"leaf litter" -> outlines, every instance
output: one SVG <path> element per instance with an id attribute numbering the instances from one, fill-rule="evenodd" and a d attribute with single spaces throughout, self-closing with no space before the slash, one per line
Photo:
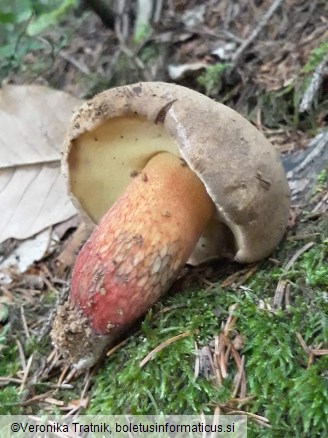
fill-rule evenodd
<path id="1" fill-rule="evenodd" d="M 28 338 L 40 334 L 54 303 L 42 303 L 43 297 L 52 290 L 56 291 L 66 287 L 75 252 L 84 239 L 77 238 L 72 250 L 65 255 L 64 242 L 59 242 L 55 251 L 33 265 L 24 276 L 16 272 L 12 277 L 12 283 L 8 285 L 0 284 L 2 297 L 26 309 L 26 313 L 17 310 L 10 317 L 10 321 L 16 321 L 19 327 L 17 348 L 20 353 L 21 369 L 12 375 L 0 377 L 0 385 L 15 384 L 19 385 L 24 394 L 21 406 L 37 406 L 51 411 L 53 405 L 68 413 L 77 413 L 88 406 L 88 390 L 92 382 L 93 371 L 79 377 L 78 373 L 67 366 L 57 352 L 47 345 L 47 354 L 38 357 L 32 353 L 25 357 L 25 344 Z M 211 65 L 220 60 L 220 48 L 232 42 L 237 45 L 251 36 L 259 16 L 264 16 L 267 8 L 266 2 L 248 2 L 240 0 L 233 5 L 228 2 L 211 2 L 200 15 L 194 2 L 174 1 L 160 10 L 161 18 L 155 33 L 147 41 L 154 39 L 164 45 L 176 41 L 170 65 L 186 66 L 182 75 L 177 78 L 184 86 L 194 82 L 191 78 L 197 70 L 188 71 L 188 65 Z M 264 26 L 262 33 L 252 40 L 235 67 L 243 82 L 247 82 L 252 76 L 252 95 L 264 90 L 269 91 L 278 90 L 287 85 L 301 74 L 301 68 L 310 51 L 325 37 L 326 25 L 320 14 L 322 2 L 314 2 L 312 6 L 305 2 L 301 4 L 290 0 L 281 5 L 281 17 L 277 13 Z M 246 395 L 247 377 L 245 371 L 246 356 L 240 355 L 238 345 L 243 345 L 243 336 L 233 329 L 236 319 L 233 315 L 233 306 L 225 323 L 209 345 L 201 348 L 197 347 L 198 353 L 194 372 L 198 376 L 205 371 L 199 360 L 203 353 L 209 357 L 203 363 L 210 363 L 207 372 L 213 375 L 218 385 L 231 373 L 235 373 L 232 390 L 233 399 L 221 405 L 215 405 L 216 412 L 235 413 L 245 413 L 260 424 L 267 427 L 268 421 L 265 417 L 237 409 L 253 398 Z M 77 91 L 77 81 L 71 80 L 78 74 L 95 73 L 115 79 L 114 64 L 98 62 L 108 50 L 108 44 L 113 44 L 115 54 L 124 52 L 127 57 L 134 56 L 138 58 L 139 52 L 129 52 L 127 34 L 117 43 L 114 30 L 102 29 L 108 39 L 103 43 L 99 42 L 99 36 L 87 39 L 80 31 L 74 44 L 64 56 L 59 56 L 51 69 L 40 78 L 42 83 L 50 83 L 55 72 L 67 70 L 63 87 L 71 91 Z M 213 288 L 220 281 L 228 288 L 243 289 L 243 283 L 255 273 L 257 266 L 242 270 L 234 266 L 225 266 L 226 272 L 202 268 L 189 272 L 195 281 Z M 287 145 L 293 134 L 284 128 L 280 131 L 262 126 L 259 112 L 258 121 L 266 135 L 277 144 L 280 150 L 288 150 Z M 327 210 L 327 190 L 323 188 L 311 210 L 320 218 Z M 316 355 L 328 353 L 320 344 L 309 348 L 299 333 L 298 340 L 309 355 L 309 363 L 313 362 Z M 242 108 L 247 100 L 247 87 L 238 87 L 233 107 Z M 80 392 L 80 397 L 67 403 L 57 398 L 63 395 L 59 390 L 71 390 L 73 386 Z M 184 28 L 179 27 L 179 12 L 189 12 L 183 17 L 193 16 L 194 9 L 195 21 L 189 19 Z M 34 396 L 36 381 L 42 382 L 51 389 Z M 89 21 L 88 33 L 98 28 L 99 22 L 94 18 Z M 44 160 L 32 160 L 28 165 L 44 165 L 51 156 L 50 152 Z M 28 275 L 35 275 L 41 279 L 38 285 L 29 284 Z M 144 63 L 137 61 L 136 66 L 141 78 L 145 68 Z M 148 73 L 148 78 L 157 79 L 158 69 L 153 68 Z M 178 287 L 189 282 L 188 274 L 177 281 Z M 154 353 L 166 346 L 164 341 L 149 354 L 155 359 Z M 300 255 L 300 249 L 288 257 L 295 262 Z M 288 282 L 283 284 L 280 279 L 280 287 L 287 295 Z M 88 65 L 88 71 L 81 71 L 80 65 Z M 90 89 L 84 90 L 80 88 L 78 94 L 89 93 Z M 58 269 L 58 260 L 64 268 Z M 0 320 L 0 331 L 3 324 Z M 169 31 L 169 37 L 165 43 Z"/>

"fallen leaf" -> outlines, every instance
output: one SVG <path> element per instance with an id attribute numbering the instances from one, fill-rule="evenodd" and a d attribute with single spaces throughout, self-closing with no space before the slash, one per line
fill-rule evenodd
<path id="1" fill-rule="evenodd" d="M 82 221 L 81 217 L 78 215 L 74 215 L 76 216 L 73 216 L 69 219 L 54 226 L 54 232 L 56 237 L 60 240 L 64 237 L 68 230 L 72 229 L 72 228 L 76 229 L 80 224 Z"/>
<path id="2" fill-rule="evenodd" d="M 193 63 L 178 65 L 168 65 L 168 72 L 170 79 L 175 80 L 179 80 L 185 77 L 188 73 L 198 71 L 207 67 L 208 65 L 207 63 L 203 62 L 195 62 L 197 63 Z"/>
<path id="3" fill-rule="evenodd" d="M 0 243 L 9 238 L 25 239 L 41 231 L 50 226 L 68 219 L 77 213 L 66 192 L 65 183 L 60 171 L 61 150 L 67 127 L 72 115 L 73 109 L 81 104 L 80 100 L 60 91 L 53 90 L 46 87 L 33 85 L 25 86 L 6 85 L 0 91 L 0 124 L 1 128 L 0 151 Z"/>
<path id="4" fill-rule="evenodd" d="M 24 273 L 32 263 L 41 259 L 46 253 L 50 243 L 51 229 L 49 228 L 39 233 L 31 238 L 24 240 L 5 260 L 0 263 L 0 283 L 5 284 L 9 284 L 12 280 L 10 273 L 12 269 L 16 273 Z"/>

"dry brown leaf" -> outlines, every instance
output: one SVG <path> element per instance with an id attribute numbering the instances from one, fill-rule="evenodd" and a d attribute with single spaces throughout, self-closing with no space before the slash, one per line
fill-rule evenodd
<path id="1" fill-rule="evenodd" d="M 63 92 L 50 89 L 46 87 L 33 85 L 24 86 L 6 85 L 0 91 L 0 125 L 1 129 L 0 148 L 0 243 L 9 238 L 25 239 L 50 226 L 65 220 L 76 214 L 76 210 L 71 203 L 66 193 L 65 183 L 60 171 L 60 153 L 66 130 L 74 108 L 81 104 L 81 101 Z"/>
<path id="2" fill-rule="evenodd" d="M 45 256 L 50 244 L 51 233 L 51 229 L 49 228 L 37 234 L 30 238 L 26 239 L 17 246 L 7 258 L 0 262 L 0 284 L 9 284 L 11 281 L 13 276 L 26 271 L 31 264 L 35 261 L 38 261 Z"/>
<path id="3" fill-rule="evenodd" d="M 65 244 L 63 249 L 57 258 L 56 261 L 57 274 L 61 276 L 63 275 L 66 269 L 71 267 L 74 263 L 78 253 L 82 245 L 90 235 L 91 231 L 90 227 L 83 223 L 81 223 L 71 237 Z"/>

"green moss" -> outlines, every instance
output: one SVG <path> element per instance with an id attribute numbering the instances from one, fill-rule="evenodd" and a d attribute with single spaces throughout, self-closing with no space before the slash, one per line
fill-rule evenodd
<path id="1" fill-rule="evenodd" d="M 2 377 L 14 375 L 19 369 L 19 365 L 17 354 L 17 347 L 13 345 L 7 346 L 0 342 L 0 376 Z M 0 392 L 0 415 L 12 414 L 16 414 L 20 413 L 20 407 L 15 405 L 19 399 L 19 393 L 14 385 L 10 384 L 4 387 L 1 387 Z"/>
<path id="2" fill-rule="evenodd" d="M 320 185 L 327 184 L 328 180 L 328 172 L 327 168 L 325 169 L 323 169 L 317 176 L 317 183 Z"/>
<path id="3" fill-rule="evenodd" d="M 327 348 L 328 338 L 328 299 L 327 295 L 328 261 L 328 220 L 322 220 L 311 224 L 295 233 L 306 234 L 317 233 L 313 238 L 313 245 L 297 259 L 288 271 L 284 270 L 285 263 L 308 241 L 297 240 L 283 243 L 273 256 L 283 263 L 277 266 L 268 260 L 261 263 L 256 272 L 241 289 L 222 289 L 218 282 L 216 288 L 211 290 L 200 289 L 197 284 L 188 290 L 167 296 L 150 311 L 142 323 L 140 333 L 130 336 L 126 344 L 107 359 L 95 377 L 89 396 L 91 401 L 86 414 L 157 414 L 161 413 L 186 414 L 213 413 L 213 404 L 224 404 L 232 398 L 231 390 L 236 369 L 231 360 L 228 369 L 229 375 L 222 386 L 217 386 L 212 377 L 199 376 L 195 380 L 194 373 L 196 355 L 195 342 L 199 348 L 208 345 L 219 332 L 229 313 L 229 307 L 237 302 L 235 328 L 244 338 L 244 349 L 239 353 L 244 355 L 247 386 L 247 395 L 254 397 L 242 409 L 265 416 L 273 427 L 265 429 L 249 421 L 248 437 L 322 436 L 327 428 L 328 384 L 328 356 L 322 356 L 309 363 L 309 357 L 300 344 L 297 334 L 301 335 L 307 346 Z M 0 376 L 15 375 L 20 366 L 14 339 L 7 336 L 7 331 L 1 335 Z M 9 384 L 0 390 L 0 414 L 19 413 L 24 410 L 18 404 L 22 396 L 15 385 Z M 274 311 L 269 309 L 279 279 L 286 279 L 290 285 L 290 304 Z M 191 334 L 174 342 L 160 351 L 142 368 L 138 365 L 153 349 L 165 341 L 179 334 L 187 332 Z M 65 402 L 71 399 L 78 399 L 83 383 L 83 378 L 76 382 L 73 391 L 61 391 L 55 396 Z M 32 337 L 23 347 L 27 356 L 32 353 L 44 356 L 44 346 L 39 347 Z M 35 394 L 43 393 L 51 382 L 44 382 L 35 384 Z M 43 407 L 36 404 L 32 411 L 42 412 Z"/>
<path id="4" fill-rule="evenodd" d="M 244 353 L 246 357 L 246 373 L 249 393 L 256 396 L 248 407 L 252 412 L 256 412 L 268 418 L 272 426 L 272 436 L 304 436 L 311 431 L 310 437 L 321 436 L 327 426 L 324 406 L 328 404 L 327 377 L 323 373 L 328 367 L 327 357 L 318 358 L 315 364 L 307 368 L 308 357 L 297 340 L 296 333 L 300 333 L 307 345 L 316 345 L 328 339 L 327 305 L 322 294 L 318 291 L 313 293 L 313 297 L 305 297 L 300 293 L 288 310 L 275 313 L 260 309 L 256 303 L 256 298 L 252 293 L 242 300 L 238 311 L 239 319 L 238 328 L 246 337 Z M 300 405 L 300 395 L 301 391 L 303 401 L 310 409 L 303 409 Z"/>
<path id="5" fill-rule="evenodd" d="M 229 67 L 229 63 L 217 63 L 205 68 L 205 72 L 198 76 L 197 79 L 198 84 L 202 87 L 204 91 L 207 96 L 218 95 L 222 87 L 222 75 L 225 70 Z"/>
<path id="6" fill-rule="evenodd" d="M 128 413 L 139 414 L 158 414 L 162 412 L 176 414 L 211 413 L 213 403 L 224 404 L 231 396 L 232 381 L 235 371 L 232 364 L 230 370 L 231 374 L 222 387 L 218 387 L 213 380 L 200 376 L 194 379 L 195 340 L 200 347 L 208 344 L 220 331 L 221 323 L 227 319 L 229 305 L 238 303 L 236 313 L 238 317 L 235 329 L 245 337 L 245 345 L 241 353 L 246 357 L 247 394 L 255 397 L 244 409 L 267 417 L 271 423 L 272 429 L 263 429 L 249 421 L 249 436 L 266 436 L 270 437 L 287 436 L 322 436 L 327 427 L 328 395 L 328 356 L 320 356 L 308 367 L 308 357 L 298 341 L 296 333 L 300 334 L 309 347 L 324 343 L 327 349 L 328 335 L 328 301 L 326 293 L 328 273 L 327 254 L 327 242 L 324 234 L 317 237 L 315 244 L 296 261 L 288 273 L 284 273 L 283 267 L 274 266 L 269 262 L 262 263 L 257 272 L 245 285 L 247 289 L 223 290 L 218 286 L 216 290 L 191 290 L 168 296 L 149 313 L 142 325 L 140 334 L 131 337 L 126 345 L 111 356 L 96 377 L 93 388 L 91 405 L 88 414 L 119 414 Z M 279 278 L 286 278 L 291 285 L 290 306 L 273 312 L 262 308 L 261 302 L 271 302 Z M 190 330 L 190 336 L 172 343 L 157 354 L 141 370 L 138 363 L 153 349 L 167 339 Z M 296 241 L 283 244 L 276 257 L 287 261 L 305 242 Z M 177 306 L 164 313 L 158 313 L 159 309 Z"/>
<path id="7" fill-rule="evenodd" d="M 205 406 L 207 402 L 215 396 L 219 397 L 219 392 L 211 381 L 204 379 L 194 380 L 195 341 L 204 345 L 209 341 L 217 326 L 217 319 L 213 313 L 219 303 L 219 294 L 207 293 L 203 291 L 194 291 L 166 298 L 164 305 L 169 307 L 174 304 L 176 308 L 155 318 L 149 313 L 142 325 L 140 335 L 132 337 L 124 348 L 112 356 L 96 379 L 90 413 L 124 413 L 129 412 L 135 414 L 154 413 L 196 413 L 202 410 L 210 412 L 210 408 Z M 176 335 L 190 330 L 191 335 L 168 346 L 156 355 L 144 368 L 140 369 L 139 363 L 146 355 L 162 342 Z M 157 305 L 154 310 L 159 310 L 161 306 Z"/>
<path id="8" fill-rule="evenodd" d="M 304 65 L 303 70 L 304 73 L 309 73 L 313 72 L 316 68 L 323 60 L 327 55 L 328 51 L 328 42 L 326 41 L 322 41 L 319 45 L 318 47 L 314 48 L 311 52 L 308 60 L 306 64 Z"/>
<path id="9" fill-rule="evenodd" d="M 299 101 L 302 95 L 297 83 L 293 82 L 277 91 L 267 92 L 260 94 L 254 101 L 255 106 L 251 109 L 248 109 L 250 113 L 250 117 L 254 119 L 259 108 L 261 108 L 262 114 L 262 121 L 265 126 L 274 129 L 280 128 L 283 126 L 289 126 L 294 129 L 301 128 L 305 130 L 313 127 L 309 120 L 302 121 L 302 126 L 300 125 L 299 108 Z"/>

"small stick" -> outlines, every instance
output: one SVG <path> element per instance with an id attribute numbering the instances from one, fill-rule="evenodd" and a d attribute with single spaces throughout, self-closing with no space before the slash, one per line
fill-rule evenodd
<path id="1" fill-rule="evenodd" d="M 284 279 L 280 279 L 278 282 L 275 292 L 274 299 L 273 303 L 276 308 L 281 306 L 281 305 L 286 288 L 288 282 Z M 297 251 L 290 259 L 285 266 L 283 270 L 283 274 L 281 275 L 284 275 L 290 270 L 293 265 L 302 254 L 312 247 L 315 243 L 316 242 L 309 242 L 304 246 Z"/>
<path id="2" fill-rule="evenodd" d="M 20 359 L 23 370 L 25 370 L 26 366 L 26 360 L 23 348 L 21 342 L 17 339 L 16 338 L 16 343 L 18 348 Z"/>
<path id="3" fill-rule="evenodd" d="M 22 380 L 21 386 L 20 387 L 19 392 L 22 392 L 24 390 L 27 379 L 31 366 L 33 359 L 33 353 L 29 358 L 27 362 L 27 364 L 24 370 L 24 374 Z"/>
<path id="4" fill-rule="evenodd" d="M 22 305 L 20 307 L 21 318 L 23 326 L 24 332 L 26 336 L 27 339 L 30 339 L 30 334 L 28 328 L 28 326 L 26 320 L 24 309 Z"/>
<path id="5" fill-rule="evenodd" d="M 155 355 L 157 353 L 169 345 L 183 338 L 190 336 L 191 332 L 187 331 L 171 338 L 165 341 L 159 345 L 148 354 L 139 364 L 140 368 L 144 367 Z"/>
<path id="6" fill-rule="evenodd" d="M 284 269 L 284 274 L 287 273 L 300 256 L 309 249 L 316 243 L 314 242 L 310 242 L 304 246 L 297 251 L 291 258 L 286 265 Z"/>
<path id="7" fill-rule="evenodd" d="M 317 356 L 328 355 L 328 349 L 312 349 L 311 352 L 314 356 Z"/>
<path id="8" fill-rule="evenodd" d="M 214 410 L 213 416 L 212 427 L 213 432 L 211 432 L 211 438 L 215 438 L 217 435 L 217 433 L 213 431 L 216 430 L 220 420 L 221 409 L 219 405 L 217 405 Z"/>
<path id="9" fill-rule="evenodd" d="M 304 112 L 309 110 L 318 93 L 327 69 L 328 65 L 328 56 L 326 56 L 320 64 L 316 68 L 312 76 L 310 83 L 305 92 L 299 106 L 299 111 Z"/>
<path id="10" fill-rule="evenodd" d="M 275 309 L 277 309 L 281 307 L 282 303 L 284 297 L 287 284 L 288 283 L 287 280 L 280 280 L 277 285 L 273 301 L 273 305 Z"/>
<path id="11" fill-rule="evenodd" d="M 233 391 L 232 396 L 234 399 L 236 397 L 244 375 L 244 367 L 245 361 L 245 357 L 244 354 L 241 358 L 241 362 L 240 363 L 238 372 L 235 378 L 235 383 Z"/>
<path id="12" fill-rule="evenodd" d="M 3 386 L 9 383 L 15 383 L 20 384 L 22 383 L 22 379 L 13 378 L 8 376 L 9 377 L 2 377 L 0 376 L 0 386 Z M 4 385 L 1 384 L 2 382 Z"/>
<path id="13" fill-rule="evenodd" d="M 64 367 L 60 375 L 58 380 L 57 385 L 59 387 L 61 386 L 64 380 L 64 378 L 69 369 L 69 366 L 65 366 L 67 367 Z"/>
<path id="14" fill-rule="evenodd" d="M 236 52 L 233 58 L 231 69 L 233 70 L 237 67 L 241 60 L 245 52 L 248 48 L 255 40 L 261 32 L 278 8 L 283 4 L 284 0 L 275 0 L 267 11 L 258 21 L 256 27 L 252 31 L 249 36 L 241 45 Z"/>
<path id="15" fill-rule="evenodd" d="M 17 403 L 21 406 L 27 406 L 34 403 L 34 402 L 38 401 L 43 400 L 49 396 L 53 394 L 53 390 L 51 390 L 43 394 L 37 395 L 27 400 L 23 401 L 19 403 Z"/>
<path id="16" fill-rule="evenodd" d="M 296 336 L 300 344 L 304 350 L 309 356 L 311 352 L 309 347 L 306 344 L 300 333 L 296 332 Z"/>
<path id="17" fill-rule="evenodd" d="M 194 371 L 194 375 L 195 381 L 199 375 L 200 367 L 200 362 L 199 351 L 198 346 L 196 342 L 194 342 L 196 357 Z"/>

